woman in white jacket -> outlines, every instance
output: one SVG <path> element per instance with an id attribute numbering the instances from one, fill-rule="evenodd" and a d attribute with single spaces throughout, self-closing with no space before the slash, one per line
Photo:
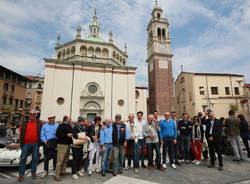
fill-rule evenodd
<path id="1" fill-rule="evenodd" d="M 138 173 L 139 162 L 138 157 L 137 149 L 137 145 L 139 134 L 139 128 L 137 124 L 135 123 L 134 119 L 134 115 L 132 114 L 131 113 L 128 117 L 128 122 L 126 122 L 126 126 L 128 131 L 127 151 L 128 164 L 126 168 L 127 170 L 131 168 L 131 157 L 133 154 L 133 165 L 135 173 Z"/>
<path id="2" fill-rule="evenodd" d="M 204 134 L 203 127 L 199 122 L 199 120 L 198 116 L 195 116 L 193 119 L 192 135 L 191 148 L 194 154 L 196 160 L 193 162 L 197 165 L 199 165 L 201 160 L 202 149 L 202 145 L 201 144 L 203 141 Z"/>

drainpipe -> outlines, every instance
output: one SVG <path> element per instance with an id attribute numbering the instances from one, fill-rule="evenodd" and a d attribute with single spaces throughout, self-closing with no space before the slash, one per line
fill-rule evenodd
<path id="1" fill-rule="evenodd" d="M 75 63 L 72 63 L 73 68 L 72 75 L 72 81 L 71 94 L 70 110 L 70 118 L 72 115 L 72 111 L 73 99 L 73 95 L 74 81 L 74 77 L 75 67 Z"/>

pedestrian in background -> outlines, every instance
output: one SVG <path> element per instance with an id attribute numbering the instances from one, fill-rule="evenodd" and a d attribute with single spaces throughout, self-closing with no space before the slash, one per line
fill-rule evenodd
<path id="1" fill-rule="evenodd" d="M 236 116 L 240 119 L 241 123 L 240 135 L 244 144 L 248 154 L 248 158 L 250 158 L 250 153 L 248 139 L 249 141 L 249 136 L 248 127 L 249 127 L 247 122 L 244 116 L 245 115 L 239 114 L 241 115 Z"/>

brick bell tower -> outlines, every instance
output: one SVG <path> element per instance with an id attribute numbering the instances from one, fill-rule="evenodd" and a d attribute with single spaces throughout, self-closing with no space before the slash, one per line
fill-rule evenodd
<path id="1" fill-rule="evenodd" d="M 147 45 L 147 49 L 148 57 L 146 61 L 148 64 L 149 100 L 149 113 L 153 113 L 156 109 L 162 116 L 164 112 L 174 110 L 173 84 L 172 63 L 172 59 L 173 55 L 171 52 L 171 41 L 169 32 L 168 28 L 169 24 L 167 18 L 163 18 L 163 10 L 158 6 L 156 0 L 156 4 L 152 12 L 152 17 L 148 25 L 147 30 L 148 34 Z"/>

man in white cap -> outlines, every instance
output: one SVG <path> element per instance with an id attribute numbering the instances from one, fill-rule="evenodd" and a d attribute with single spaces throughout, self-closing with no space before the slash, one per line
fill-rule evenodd
<path id="1" fill-rule="evenodd" d="M 50 159 L 53 159 L 53 170 L 57 169 L 56 168 L 57 156 L 56 146 L 57 148 L 57 141 L 56 132 L 59 125 L 57 124 L 59 123 L 55 123 L 55 117 L 54 115 L 50 115 L 48 118 L 48 120 L 49 122 L 45 124 L 42 128 L 41 133 L 41 142 L 43 143 L 44 157 L 44 172 L 41 178 L 44 178 L 48 176 L 48 175 L 49 167 L 48 169 Z"/>

